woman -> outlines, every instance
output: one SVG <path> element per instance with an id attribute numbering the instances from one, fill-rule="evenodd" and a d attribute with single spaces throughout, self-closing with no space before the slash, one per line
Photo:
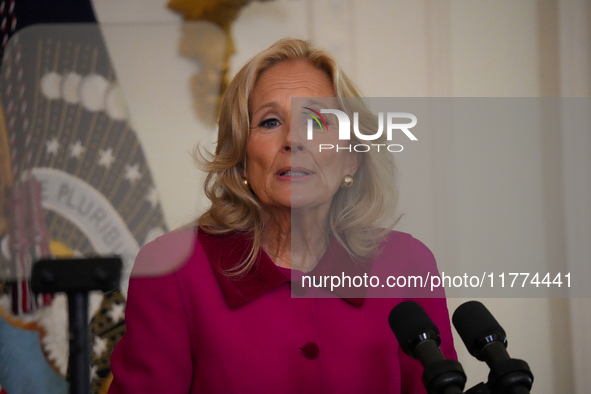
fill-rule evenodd
<path id="1" fill-rule="evenodd" d="M 424 266 L 435 269 L 434 258 L 427 248 L 409 235 L 378 227 L 375 223 L 387 214 L 395 203 L 392 187 L 393 164 L 389 155 L 368 153 L 318 152 L 318 143 L 337 143 L 336 120 L 326 116 L 323 124 L 312 126 L 313 140 L 306 139 L 307 116 L 327 104 L 350 112 L 352 103 L 338 97 L 359 97 L 355 87 L 327 54 L 312 47 L 309 42 L 287 39 L 278 42 L 249 61 L 232 81 L 225 95 L 220 113 L 218 146 L 209 163 L 205 190 L 213 205 L 198 221 L 198 229 L 172 232 L 143 247 L 134 266 L 136 277 L 164 263 L 174 265 L 172 272 L 160 277 L 137 277 L 130 280 L 126 317 L 127 331 L 112 355 L 112 369 L 114 378 L 110 393 L 164 392 L 169 393 L 343 393 L 423 393 L 420 364 L 402 353 L 387 323 L 388 313 L 401 299 L 363 298 L 345 292 L 320 290 L 312 296 L 303 286 L 294 278 L 339 269 L 359 272 L 385 262 L 401 267 Z M 442 332 L 442 350 L 447 357 L 455 357 L 444 299 L 426 299 L 421 302 Z M 291 111 L 292 97 L 304 97 L 304 110 Z M 361 114 L 361 124 L 372 124 L 372 116 Z M 319 298 L 335 293 L 343 298 Z"/>

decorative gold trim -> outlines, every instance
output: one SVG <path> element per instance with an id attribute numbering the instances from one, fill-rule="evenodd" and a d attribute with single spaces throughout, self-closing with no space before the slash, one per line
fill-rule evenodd
<path id="1" fill-rule="evenodd" d="M 229 82 L 228 74 L 230 67 L 230 57 L 235 52 L 235 48 L 231 32 L 231 26 L 243 7 L 255 0 L 169 0 L 168 7 L 182 15 L 186 21 L 198 21 L 209 22 L 218 26 L 223 32 L 225 43 L 212 43 L 195 34 L 188 36 L 187 32 L 192 28 L 183 26 L 184 36 L 181 42 L 180 53 L 185 56 L 198 58 L 202 63 L 204 69 L 191 80 L 191 88 L 195 99 L 194 108 L 200 119 L 208 124 L 215 124 L 221 103 L 221 99 Z M 204 52 L 196 53 L 190 49 L 202 46 L 206 48 Z M 220 45 L 224 45 L 224 54 L 219 55 Z M 210 63 L 210 59 L 215 59 L 215 64 Z"/>

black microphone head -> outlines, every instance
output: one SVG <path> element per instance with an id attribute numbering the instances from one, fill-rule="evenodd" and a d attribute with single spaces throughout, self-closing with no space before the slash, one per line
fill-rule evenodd
<path id="1" fill-rule="evenodd" d="M 423 308 L 417 303 L 413 301 L 404 301 L 393 308 L 389 315 L 389 324 L 397 339 L 403 351 L 409 356 L 414 357 L 413 350 L 422 341 L 428 339 L 434 339 L 438 346 L 440 343 L 439 330 Z"/>
<path id="2" fill-rule="evenodd" d="M 459 306 L 453 314 L 452 321 L 457 331 L 469 352 L 475 357 L 481 360 L 481 350 L 488 344 L 492 342 L 500 342 L 507 346 L 506 333 L 500 325 L 484 305 L 477 301 L 469 301 Z"/>

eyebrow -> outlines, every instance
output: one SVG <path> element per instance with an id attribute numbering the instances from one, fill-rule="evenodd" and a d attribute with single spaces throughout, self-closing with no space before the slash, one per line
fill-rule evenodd
<path id="1" fill-rule="evenodd" d="M 302 103 L 307 106 L 317 106 L 324 109 L 341 109 L 339 104 L 335 97 L 327 97 L 324 99 L 328 99 L 332 102 L 322 102 L 317 100 L 313 98 L 309 98 L 299 103 Z"/>
<path id="2" fill-rule="evenodd" d="M 314 99 L 310 99 L 312 98 L 308 99 L 304 102 L 306 105 L 315 104 L 321 107 L 326 106 L 326 103 L 323 103 Z"/>
<path id="3" fill-rule="evenodd" d="M 269 102 L 264 104 L 259 107 L 249 115 L 250 121 L 249 123 L 253 122 L 256 115 L 267 108 L 278 108 L 279 106 L 279 102 L 277 101 L 271 101 Z"/>
<path id="4" fill-rule="evenodd" d="M 276 108 L 279 106 L 279 102 L 275 101 L 273 101 L 264 104 L 256 109 L 251 115 L 251 118 L 259 112 L 267 108 Z"/>
<path id="5" fill-rule="evenodd" d="M 251 121 L 254 116 L 259 112 L 267 108 L 276 108 L 280 106 L 280 103 L 277 101 L 273 101 L 264 104 L 257 108 L 251 115 Z M 316 105 L 320 107 L 326 107 L 327 103 L 323 103 L 319 101 L 312 98 L 307 98 L 304 102 L 304 104 L 309 105 Z"/>

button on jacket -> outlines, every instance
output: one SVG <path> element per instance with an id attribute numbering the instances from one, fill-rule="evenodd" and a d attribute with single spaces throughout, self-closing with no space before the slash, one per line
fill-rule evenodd
<path id="1" fill-rule="evenodd" d="M 171 393 L 425 393 L 421 380 L 422 366 L 402 352 L 388 324 L 388 314 L 401 298 L 358 298 L 345 295 L 335 298 L 295 298 L 297 291 L 292 291 L 290 270 L 276 266 L 264 251 L 259 252 L 256 266 L 245 278 L 234 280 L 223 275 L 222 270 L 230 268 L 243 259 L 251 244 L 244 234 L 213 236 L 202 231 L 184 230 L 167 234 L 144 246 L 137 257 L 129 286 L 126 316 L 127 331 L 114 350 L 111 363 L 114 378 L 109 393 Z M 405 233 L 391 232 L 378 258 L 386 258 L 391 265 L 412 266 L 416 264 L 436 269 L 433 254 L 419 241 Z M 441 298 L 417 299 L 440 329 L 443 353 L 448 358 L 456 358 L 445 300 Z M 327 252 L 310 275 L 332 264 L 351 264 L 344 249 L 333 239 Z M 146 276 L 163 270 L 163 265 L 172 264 L 167 273 L 156 276 Z"/>

